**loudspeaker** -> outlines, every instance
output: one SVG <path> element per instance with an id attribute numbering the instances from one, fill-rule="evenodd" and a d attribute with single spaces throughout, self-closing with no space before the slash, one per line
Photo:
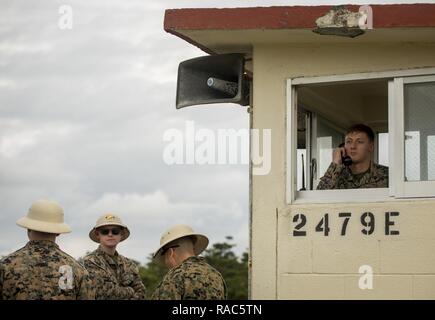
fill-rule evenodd
<path id="1" fill-rule="evenodd" d="M 193 105 L 217 103 L 236 103 L 245 106 L 249 104 L 249 94 L 250 88 L 249 81 L 244 74 L 244 64 L 245 62 L 243 54 L 233 53 L 229 54 L 222 54 L 200 57 L 184 61 L 180 63 L 178 70 L 176 105 L 177 109 Z"/>

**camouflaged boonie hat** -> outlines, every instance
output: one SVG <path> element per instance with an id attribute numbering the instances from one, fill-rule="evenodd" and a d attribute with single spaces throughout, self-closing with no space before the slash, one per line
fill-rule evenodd
<path id="1" fill-rule="evenodd" d="M 89 232 L 89 237 L 95 242 L 99 243 L 99 241 L 97 237 L 95 232 L 97 228 L 104 226 L 111 225 L 115 225 L 123 227 L 123 229 L 121 235 L 121 241 L 123 241 L 129 237 L 130 233 L 130 232 L 126 225 L 123 224 L 121 220 L 118 216 L 111 213 L 107 213 L 103 215 L 97 220 L 95 227 Z"/>
<path id="2" fill-rule="evenodd" d="M 68 233 L 71 232 L 71 228 L 66 224 L 64 222 L 64 213 L 62 207 L 58 203 L 49 200 L 41 199 L 33 203 L 29 209 L 27 215 L 16 222 L 17 225 L 27 229 L 42 232 L 56 234 Z"/>
<path id="3" fill-rule="evenodd" d="M 209 239 L 205 235 L 199 234 L 194 232 L 192 228 L 186 225 L 175 225 L 163 233 L 160 240 L 160 246 L 153 255 L 153 259 L 158 263 L 164 265 L 164 257 L 161 253 L 161 251 L 165 246 L 174 241 L 183 237 L 189 236 L 193 239 L 194 253 L 196 255 L 198 255 L 208 247 Z"/>

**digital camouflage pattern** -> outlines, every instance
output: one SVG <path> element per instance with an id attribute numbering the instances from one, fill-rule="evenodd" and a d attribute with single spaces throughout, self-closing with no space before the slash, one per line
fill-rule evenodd
<path id="1" fill-rule="evenodd" d="M 87 272 L 84 267 L 73 258 L 59 249 L 58 245 L 51 241 L 45 240 L 40 240 L 36 241 L 29 241 L 24 247 L 5 257 L 0 262 L 0 299 L 5 300 L 12 300 L 17 299 L 21 300 L 52 299 L 65 300 L 88 299 L 94 299 L 95 293 Z"/>
<path id="2" fill-rule="evenodd" d="M 178 266 L 173 268 L 167 273 L 162 281 L 158 286 L 152 296 L 152 300 L 221 300 L 227 298 L 226 285 L 222 275 L 214 268 L 207 263 L 204 258 L 198 257 L 190 257 L 184 261 Z"/>
<path id="3" fill-rule="evenodd" d="M 90 275 L 93 280 L 96 290 L 96 300 L 136 300 L 145 299 L 146 289 L 140 278 L 138 267 L 133 261 L 117 253 L 113 256 L 106 253 L 100 248 L 87 255 L 84 259 L 84 264 Z"/>
<path id="4" fill-rule="evenodd" d="M 388 167 L 372 163 L 368 171 L 356 175 L 352 174 L 350 168 L 343 165 L 332 162 L 324 175 L 321 179 L 317 187 L 318 190 L 341 189 L 370 188 L 388 188 Z"/>

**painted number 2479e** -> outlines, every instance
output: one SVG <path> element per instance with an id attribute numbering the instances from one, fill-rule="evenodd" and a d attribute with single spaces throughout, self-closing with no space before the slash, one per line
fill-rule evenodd
<path id="1" fill-rule="evenodd" d="M 376 225 L 375 216 L 370 212 L 364 212 L 359 219 L 362 227 L 361 232 L 364 235 L 371 235 L 375 230 Z M 307 218 L 305 214 L 295 214 L 293 218 L 294 227 L 293 232 L 293 236 L 306 236 L 307 232 L 305 226 L 307 223 Z M 393 218 L 399 216 L 399 212 L 385 212 L 384 227 L 385 235 L 399 235 L 399 230 L 392 230 L 395 225 Z M 325 236 L 329 236 L 330 232 L 330 226 L 329 215 L 327 212 L 316 225 L 315 232 L 321 232 Z M 347 228 L 349 222 L 353 215 L 349 212 L 342 212 L 337 215 L 341 221 L 340 236 L 346 236 Z"/>

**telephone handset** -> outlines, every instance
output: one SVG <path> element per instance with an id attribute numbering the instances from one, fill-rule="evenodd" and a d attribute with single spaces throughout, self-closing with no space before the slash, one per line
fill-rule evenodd
<path id="1" fill-rule="evenodd" d="M 342 156 L 342 162 L 345 166 L 349 166 L 352 165 L 352 160 L 350 156 L 346 155 L 344 156 Z M 344 143 L 341 143 L 339 146 L 339 148 L 344 147 Z"/>

